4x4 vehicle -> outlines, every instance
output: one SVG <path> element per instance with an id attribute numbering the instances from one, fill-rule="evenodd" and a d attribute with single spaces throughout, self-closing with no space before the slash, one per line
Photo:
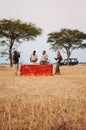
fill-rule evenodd
<path id="1" fill-rule="evenodd" d="M 74 65 L 78 64 L 78 62 L 77 58 L 69 58 L 69 65 Z M 67 65 L 67 59 L 64 59 L 64 65 Z"/>

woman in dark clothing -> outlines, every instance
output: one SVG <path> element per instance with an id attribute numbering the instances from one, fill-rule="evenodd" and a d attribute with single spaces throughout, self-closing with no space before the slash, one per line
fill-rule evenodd
<path id="1" fill-rule="evenodd" d="M 55 70 L 55 75 L 58 74 L 60 74 L 60 66 L 59 68 L 60 64 L 60 63 L 62 59 L 61 53 L 58 51 L 57 54 L 57 58 L 54 59 L 57 61 L 57 62 Z"/>
<path id="2" fill-rule="evenodd" d="M 14 50 L 13 61 L 15 72 L 15 74 L 16 76 L 19 68 L 19 63 L 18 65 L 20 56 L 19 52 L 15 51 Z"/>

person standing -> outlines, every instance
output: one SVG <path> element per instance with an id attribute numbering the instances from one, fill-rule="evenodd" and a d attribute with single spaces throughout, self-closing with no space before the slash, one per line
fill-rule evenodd
<path id="1" fill-rule="evenodd" d="M 55 69 L 55 75 L 58 74 L 60 74 L 60 65 L 62 58 L 60 51 L 57 52 L 57 57 L 55 59 L 57 62 Z"/>
<path id="2" fill-rule="evenodd" d="M 13 63 L 14 67 L 15 75 L 17 75 L 19 68 L 19 63 L 20 53 L 16 51 L 14 51 L 13 58 Z"/>
<path id="3" fill-rule="evenodd" d="M 32 54 L 30 56 L 30 62 L 32 63 L 36 63 L 38 59 L 37 54 L 36 56 L 36 51 L 34 50 Z"/>

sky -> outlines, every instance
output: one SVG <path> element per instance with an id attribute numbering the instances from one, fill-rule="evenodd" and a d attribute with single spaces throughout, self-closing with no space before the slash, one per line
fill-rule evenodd
<path id="1" fill-rule="evenodd" d="M 78 30 L 83 32 L 86 33 L 86 0 L 0 0 L 0 19 L 6 18 L 7 19 L 12 19 L 10 18 L 19 19 L 24 22 L 30 22 L 34 24 L 43 30 L 43 34 L 35 39 L 35 41 L 29 41 L 27 42 L 23 41 L 23 42 L 18 48 L 19 51 L 21 51 L 21 59 L 23 63 L 29 63 L 29 57 L 33 50 L 36 50 L 39 59 L 40 61 L 41 55 L 43 50 L 46 50 L 49 57 L 50 62 L 54 61 L 54 57 L 56 56 L 56 52 L 54 52 L 51 50 L 50 49 L 50 45 L 51 44 L 47 43 L 47 34 L 53 32 L 58 31 L 62 28 L 74 29 L 78 29 Z M 83 50 L 79 49 L 75 51 L 74 50 L 71 56 L 72 57 L 76 57 L 79 61 L 80 62 L 86 62 L 86 49 Z M 63 50 L 61 52 L 63 56 L 63 58 L 66 58 L 66 55 Z"/>

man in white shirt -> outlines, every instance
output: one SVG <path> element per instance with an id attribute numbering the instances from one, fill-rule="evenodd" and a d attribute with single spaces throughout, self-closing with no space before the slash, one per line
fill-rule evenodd
<path id="1" fill-rule="evenodd" d="M 48 62 L 48 55 L 47 55 L 45 50 L 43 50 L 42 57 L 41 58 L 41 62 L 43 62 L 43 64 L 47 64 Z"/>
<path id="2" fill-rule="evenodd" d="M 38 58 L 36 54 L 36 51 L 34 50 L 32 54 L 30 56 L 30 62 L 33 63 L 37 63 L 35 62 L 39 59 Z"/>

